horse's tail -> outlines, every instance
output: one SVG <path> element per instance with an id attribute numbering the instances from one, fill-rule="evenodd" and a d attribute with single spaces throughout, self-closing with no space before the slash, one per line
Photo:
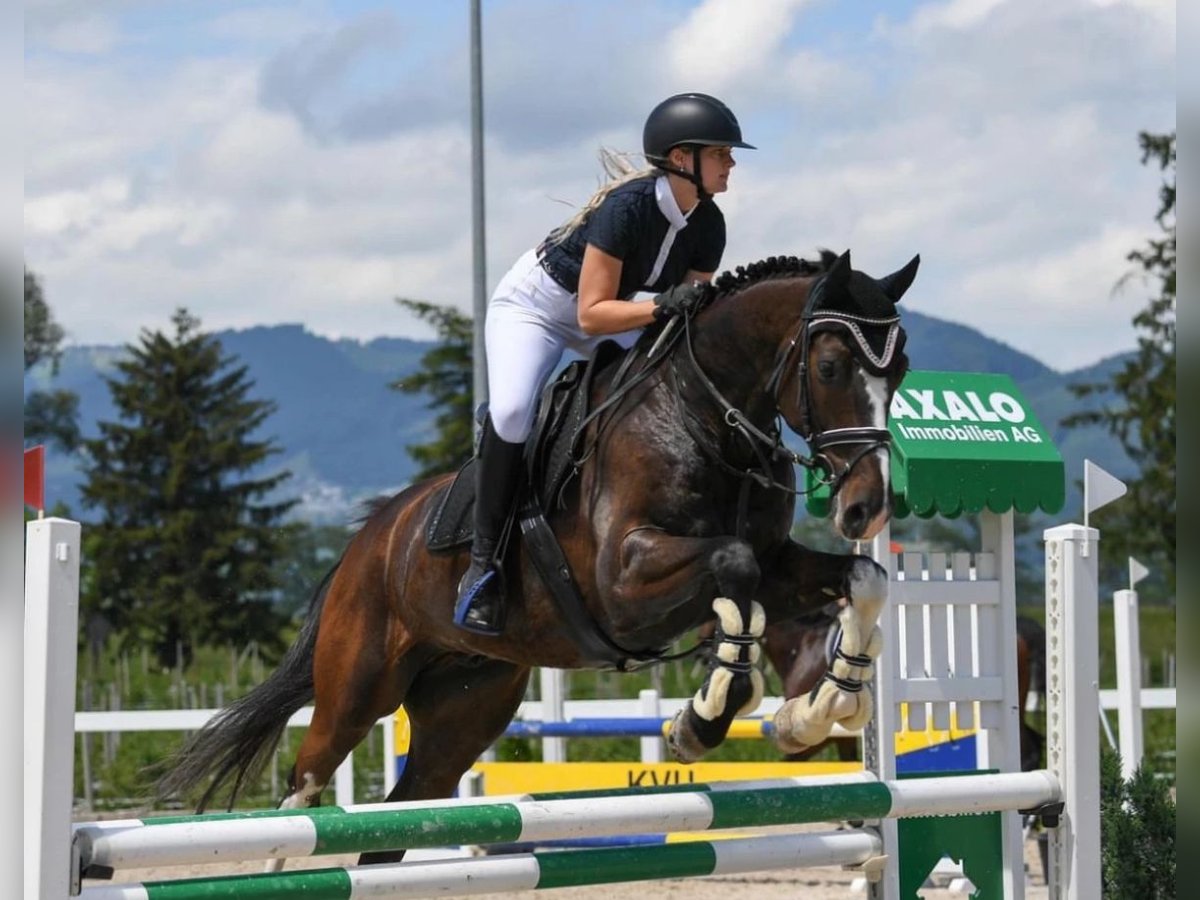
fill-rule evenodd
<path id="1" fill-rule="evenodd" d="M 219 712 L 168 761 L 169 771 L 154 784 L 154 800 L 187 796 L 211 776 L 211 781 L 198 801 L 197 812 L 203 812 L 223 785 L 233 780 L 227 804 L 231 809 L 243 787 L 254 782 L 269 761 L 290 716 L 314 697 L 313 660 L 321 611 L 333 576 L 341 564 L 340 559 L 323 579 L 313 596 L 306 619 L 297 638 L 273 673 L 261 684 Z"/>
<path id="2" fill-rule="evenodd" d="M 1028 648 L 1031 663 L 1030 682 L 1030 689 L 1039 694 L 1046 694 L 1046 632 L 1042 625 L 1035 620 L 1025 616 L 1017 616 L 1017 628 L 1019 636 L 1025 641 Z"/>

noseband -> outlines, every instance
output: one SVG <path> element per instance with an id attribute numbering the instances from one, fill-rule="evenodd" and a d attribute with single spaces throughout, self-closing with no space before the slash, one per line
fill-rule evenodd
<path id="1" fill-rule="evenodd" d="M 729 428 L 742 436 L 756 454 L 762 472 L 734 467 L 715 453 L 715 458 L 722 467 L 743 476 L 746 489 L 750 483 L 799 495 L 807 494 L 820 487 L 829 487 L 831 496 L 835 495 L 858 463 L 876 450 L 890 448 L 891 436 L 889 429 L 866 426 L 821 429 L 812 400 L 808 359 L 813 334 L 827 327 L 845 327 L 856 339 L 859 353 L 868 366 L 883 372 L 890 366 L 898 345 L 899 317 L 874 318 L 837 311 L 815 309 L 815 302 L 824 286 L 825 275 L 812 285 L 803 313 L 792 338 L 780 353 L 764 389 L 772 396 L 777 417 L 768 433 L 761 430 L 727 400 L 701 367 L 695 356 L 690 314 L 684 317 L 685 343 L 690 364 L 706 391 L 722 411 L 722 418 Z M 804 439 L 814 456 L 803 456 L 784 446 L 778 421 L 784 374 L 798 347 L 800 352 L 798 387 Z M 771 460 L 787 460 L 817 473 L 814 485 L 806 490 L 797 490 L 773 478 Z M 889 332 L 883 353 L 876 355 L 862 334 L 862 326 L 870 328 L 887 327 Z M 826 451 L 834 447 L 858 447 L 841 467 Z"/>

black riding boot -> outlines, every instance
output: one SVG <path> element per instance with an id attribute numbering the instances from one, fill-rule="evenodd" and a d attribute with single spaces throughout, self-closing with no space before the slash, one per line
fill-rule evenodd
<path id="1" fill-rule="evenodd" d="M 519 481 L 524 444 L 506 442 L 496 434 L 489 416 L 485 419 L 476 469 L 476 493 L 474 515 L 475 531 L 469 567 L 460 582 L 453 621 L 465 630 L 493 635 L 502 632 L 504 621 L 504 598 L 497 556 L 502 533 L 512 506 Z"/>

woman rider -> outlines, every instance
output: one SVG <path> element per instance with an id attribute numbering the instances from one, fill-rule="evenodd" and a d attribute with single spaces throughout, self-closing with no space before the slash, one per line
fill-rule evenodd
<path id="1" fill-rule="evenodd" d="M 483 634 L 500 634 L 504 620 L 504 599 L 497 554 L 518 481 L 524 444 L 533 426 L 537 398 L 567 347 L 587 357 L 604 338 L 631 347 L 645 326 L 688 310 L 702 293 L 693 284 L 710 280 L 720 264 L 725 245 L 725 223 L 712 195 L 726 191 L 735 148 L 755 149 L 743 141 L 737 118 L 720 100 L 702 93 L 684 93 L 667 98 L 650 113 L 643 130 L 644 155 L 653 167 L 624 175 L 601 188 L 575 217 L 551 233 L 539 247 L 524 254 L 500 282 L 490 302 L 485 324 L 490 408 L 484 422 L 476 471 L 475 522 L 470 564 L 459 585 L 454 621 L 464 629 Z M 638 291 L 659 292 L 653 299 L 630 301 Z"/>

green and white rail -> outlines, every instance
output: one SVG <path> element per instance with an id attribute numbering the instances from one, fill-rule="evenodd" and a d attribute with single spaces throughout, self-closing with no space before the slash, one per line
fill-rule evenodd
<path id="1" fill-rule="evenodd" d="M 680 832 L 1018 810 L 1058 801 L 1061 792 L 1057 779 L 1047 771 L 1025 773 L 989 774 L 883 782 L 866 775 L 833 777 L 818 786 L 796 778 L 791 785 L 747 788 L 741 783 L 728 783 L 680 792 L 615 792 L 600 796 L 509 802 L 388 804 L 391 808 L 356 807 L 351 811 L 294 810 L 282 815 L 232 818 L 196 817 L 159 824 L 150 819 L 126 826 L 79 827 L 76 831 L 83 866 L 122 868 L 179 865 L 392 850 L 665 832 Z"/>
<path id="2" fill-rule="evenodd" d="M 84 889 L 83 900 L 233 900 L 302 897 L 306 900 L 344 900 L 457 896 L 505 891 L 543 889 L 657 879 L 715 875 L 827 865 L 858 865 L 880 855 L 883 847 L 878 836 L 865 830 L 812 834 L 782 835 L 708 842 L 702 841 L 656 846 L 535 853 L 476 859 L 299 871 L 278 875 L 266 874 L 114 885 Z"/>

